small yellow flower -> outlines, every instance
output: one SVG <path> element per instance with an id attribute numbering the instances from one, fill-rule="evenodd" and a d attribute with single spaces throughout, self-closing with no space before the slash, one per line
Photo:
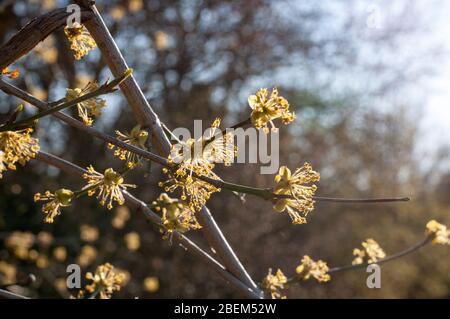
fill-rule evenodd
<path id="1" fill-rule="evenodd" d="M 263 128 L 264 132 L 268 133 L 269 129 L 268 124 L 270 123 L 272 129 L 276 130 L 273 120 L 280 118 L 282 119 L 283 124 L 290 124 L 295 118 L 295 114 L 289 111 L 289 104 L 286 99 L 278 95 L 278 91 L 275 87 L 271 93 L 270 98 L 268 90 L 264 88 L 257 91 L 256 95 L 251 95 L 248 99 L 248 103 L 252 109 L 251 116 L 252 122 L 257 129 Z"/>
<path id="2" fill-rule="evenodd" d="M 71 202 L 75 194 L 70 190 L 66 189 L 58 189 L 54 194 L 47 190 L 43 195 L 39 193 L 34 195 L 34 202 L 41 201 L 49 201 L 42 206 L 42 212 L 44 213 L 45 217 L 44 221 L 47 223 L 53 223 L 55 217 L 61 214 L 60 207 L 67 207 L 71 205 Z"/>
<path id="3" fill-rule="evenodd" d="M 234 144 L 234 134 L 231 132 L 226 132 L 223 134 L 219 127 L 221 123 L 221 118 L 216 118 L 212 124 L 208 135 L 201 140 L 203 146 L 202 157 L 209 162 L 214 164 L 217 163 L 222 163 L 226 166 L 230 166 L 234 159 L 237 153 L 237 148 Z"/>
<path id="4" fill-rule="evenodd" d="M 5 164 L 0 164 L 3 168 L 7 163 L 7 167 L 12 170 L 16 170 L 16 162 L 20 163 L 21 165 L 25 165 L 29 160 L 35 157 L 40 148 L 39 147 L 38 140 L 29 135 L 34 131 L 30 128 L 16 131 L 10 131 L 0 132 L 0 150 L 3 154 L 1 160 Z M 1 174 L 1 168 L 0 171 Z"/>
<path id="5" fill-rule="evenodd" d="M 3 285 L 7 285 L 14 284 L 16 281 L 17 270 L 16 266 L 0 260 L 0 283 Z"/>
<path id="6" fill-rule="evenodd" d="M 36 266 L 41 269 L 45 269 L 49 267 L 50 265 L 50 264 L 49 260 L 47 256 L 43 254 L 39 254 L 39 255 L 36 260 Z"/>
<path id="7" fill-rule="evenodd" d="M 115 5 L 117 6 L 112 7 L 109 12 L 111 16 L 114 21 L 120 21 L 125 17 L 126 13 L 126 11 L 124 7 L 119 5 Z"/>
<path id="8" fill-rule="evenodd" d="M 86 245 L 81 248 L 81 250 L 80 254 L 77 258 L 77 262 L 81 267 L 85 267 L 93 263 L 96 258 L 98 254 L 96 248 L 90 245 Z"/>
<path id="9" fill-rule="evenodd" d="M 62 262 L 66 260 L 67 256 L 67 252 L 66 248 L 62 246 L 57 246 L 53 251 L 53 255 L 56 260 L 60 262 Z"/>
<path id="10" fill-rule="evenodd" d="M 122 275 L 123 277 L 122 285 L 120 286 L 126 286 L 130 280 L 131 279 L 131 275 L 130 272 L 122 268 L 116 267 L 115 268 L 115 272 Z"/>
<path id="11" fill-rule="evenodd" d="M 91 36 L 87 29 L 82 25 L 76 22 L 75 22 L 72 27 L 66 26 L 64 30 L 66 36 L 70 43 L 70 47 L 74 52 L 74 56 L 76 60 L 80 60 L 80 59 L 88 54 L 90 50 L 94 49 L 97 46 L 95 40 Z"/>
<path id="12" fill-rule="evenodd" d="M 179 143 L 173 146 L 168 159 L 170 163 L 178 165 L 176 169 L 169 170 L 165 168 L 163 172 L 169 176 L 168 180 L 159 184 L 167 192 L 173 192 L 179 188 L 182 194 L 181 199 L 188 200 L 190 208 L 194 211 L 199 211 L 206 204 L 213 192 L 220 192 L 220 189 L 194 176 L 203 176 L 217 180 L 221 179 L 213 171 L 216 163 L 223 163 L 227 166 L 231 164 L 236 154 L 236 150 L 232 133 L 222 134 L 218 128 L 220 125 L 220 120 L 218 117 L 213 123 L 207 135 L 199 140 L 191 139 L 183 143 Z"/>
<path id="13" fill-rule="evenodd" d="M 31 232 L 27 232 L 15 231 L 6 238 L 5 245 L 7 248 L 11 250 L 18 259 L 24 260 L 28 259 L 30 249 L 33 245 L 35 241 L 35 236 Z"/>
<path id="14" fill-rule="evenodd" d="M 329 268 L 327 265 L 327 263 L 321 260 L 316 261 L 312 260 L 309 256 L 305 255 L 302 259 L 300 264 L 296 269 L 297 276 L 299 279 L 306 280 L 310 279 L 311 277 L 315 278 L 318 282 L 322 283 L 327 282 L 331 279 L 330 275 L 328 274 Z"/>
<path id="15" fill-rule="evenodd" d="M 40 245 L 45 248 L 47 248 L 52 245 L 55 239 L 51 233 L 44 231 L 42 231 L 37 234 L 37 240 Z"/>
<path id="16" fill-rule="evenodd" d="M 432 244 L 436 244 L 445 245 L 450 245 L 450 230 L 444 225 L 439 223 L 435 220 L 432 220 L 427 223 L 426 228 L 426 234 L 431 237 L 433 238 Z"/>
<path id="17" fill-rule="evenodd" d="M 219 128 L 221 122 L 220 118 L 217 117 L 207 132 L 207 135 L 197 140 L 191 138 L 186 141 L 173 145 L 169 158 L 169 161 L 177 164 L 183 164 L 186 168 L 202 167 L 205 171 L 210 172 L 216 163 L 222 163 L 226 166 L 231 165 L 237 152 L 237 148 L 234 144 L 234 134 L 230 132 L 223 134 Z"/>
<path id="18" fill-rule="evenodd" d="M 283 198 L 278 200 L 274 206 L 273 206 L 275 210 L 281 213 L 286 210 L 288 214 L 292 221 L 292 223 L 298 225 L 307 223 L 306 218 L 301 216 L 299 212 L 312 211 L 314 207 L 313 201 L 301 201 L 294 199 L 287 199 Z"/>
<path id="19" fill-rule="evenodd" d="M 149 277 L 145 278 L 143 283 L 144 287 L 144 289 L 148 292 L 153 293 L 159 290 L 159 279 L 156 277 Z"/>
<path id="20" fill-rule="evenodd" d="M 114 268 L 110 263 L 105 263 L 105 264 L 98 266 L 94 275 L 90 271 L 86 275 L 86 279 L 90 280 L 93 282 L 85 287 L 86 291 L 90 293 L 91 295 L 98 294 L 101 299 L 110 299 L 112 294 L 117 291 L 119 291 L 124 283 L 125 275 L 114 270 Z"/>
<path id="21" fill-rule="evenodd" d="M 264 279 L 262 283 L 262 288 L 267 292 L 265 293 L 270 294 L 272 299 L 285 299 L 286 297 L 282 295 L 281 291 L 286 288 L 285 286 L 287 283 L 287 279 L 286 277 L 280 269 L 278 269 L 274 276 L 272 273 L 272 269 L 269 269 L 268 274 Z"/>
<path id="22" fill-rule="evenodd" d="M 82 102 L 77 104 L 78 114 L 85 124 L 89 126 L 93 125 L 93 118 L 101 116 L 101 109 L 106 106 L 106 100 L 102 99 L 98 97 L 95 97 Z M 82 89 L 77 88 L 73 89 L 66 89 L 66 100 L 70 101 L 80 97 L 94 91 L 98 89 L 99 87 L 98 83 L 94 82 L 90 82 Z"/>
<path id="23" fill-rule="evenodd" d="M 92 226 L 85 224 L 84 224 L 80 226 L 80 239 L 83 241 L 91 243 L 96 241 L 98 239 L 99 235 L 99 231 L 97 227 Z"/>
<path id="24" fill-rule="evenodd" d="M 177 199 L 171 198 L 165 193 L 162 193 L 157 200 L 152 203 L 154 210 L 162 214 L 162 221 L 164 229 L 168 232 L 169 238 L 171 234 L 175 231 L 182 233 L 184 233 L 190 230 L 196 230 L 201 228 L 196 219 L 194 213 L 189 206 L 184 203 L 184 202 Z"/>
<path id="25" fill-rule="evenodd" d="M 296 198 L 312 197 L 317 188 L 315 185 L 309 186 L 304 185 L 320 181 L 320 174 L 312 169 L 312 167 L 309 163 L 305 163 L 302 167 L 295 170 L 294 174 L 292 174 L 289 168 L 285 166 L 280 167 L 279 173 L 275 178 L 276 185 L 274 191 L 277 194 L 288 194 L 292 195 Z"/>
<path id="26" fill-rule="evenodd" d="M 130 133 L 126 132 L 127 133 L 121 133 L 120 131 L 116 131 L 117 138 L 122 141 L 128 144 L 144 150 L 148 149 L 145 147 L 148 137 L 148 131 L 142 130 L 139 124 L 132 129 Z M 114 153 L 115 156 L 124 161 L 126 161 L 127 168 L 133 168 L 137 166 L 141 159 L 141 157 L 132 152 L 121 148 L 117 148 Z M 107 146 L 111 149 L 114 149 L 116 145 L 110 144 Z"/>
<path id="27" fill-rule="evenodd" d="M 180 167 L 175 172 L 166 168 L 162 171 L 170 177 L 166 182 L 160 182 L 159 186 L 164 188 L 164 191 L 172 193 L 178 189 L 180 189 L 182 194 L 181 199 L 183 200 L 187 200 L 192 211 L 200 211 L 203 205 L 204 206 L 214 192 L 220 192 L 220 189 L 210 184 L 195 177 L 188 173 L 184 167 Z M 218 179 L 217 175 L 210 171 L 205 170 L 204 167 L 192 167 L 193 171 L 200 175 L 207 176 L 211 178 Z"/>
<path id="28" fill-rule="evenodd" d="M 67 292 L 67 284 L 66 279 L 64 276 L 63 278 L 59 278 L 55 279 L 54 283 L 53 284 L 54 288 L 59 292 L 63 294 Z"/>
<path id="29" fill-rule="evenodd" d="M 154 35 L 154 43 L 156 50 L 161 51 L 163 51 L 168 48 L 169 42 L 169 38 L 168 34 L 162 31 L 156 31 Z"/>
<path id="30" fill-rule="evenodd" d="M 6 68 L 5 68 L 1 71 L 1 75 L 4 75 L 11 79 L 13 79 L 18 78 L 20 74 L 18 69 L 10 71 L 8 67 Z"/>
<path id="31" fill-rule="evenodd" d="M 4 152 L 2 151 L 0 151 L 0 180 L 3 176 L 3 174 L 2 173 L 7 170 L 8 164 L 7 160 L 6 162 L 6 157 Z"/>
<path id="32" fill-rule="evenodd" d="M 129 220 L 130 216 L 130 212 L 127 206 L 118 206 L 116 210 L 115 215 L 111 222 L 112 226 L 117 229 L 122 229 L 124 228 L 127 221 Z"/>
<path id="33" fill-rule="evenodd" d="M 274 193 L 278 195 L 289 196 L 292 198 L 282 197 L 275 202 L 274 209 L 279 212 L 287 211 L 292 220 L 293 224 L 303 224 L 307 222 L 305 217 L 314 209 L 314 202 L 313 197 L 317 189 L 316 185 L 307 185 L 320 180 L 320 174 L 313 170 L 310 164 L 306 163 L 300 168 L 299 168 L 292 174 L 290 170 L 285 166 L 280 167 L 279 174 L 275 176 L 275 182 Z"/>
<path id="34" fill-rule="evenodd" d="M 36 249 L 32 249 L 28 251 L 27 254 L 26 258 L 21 258 L 24 259 L 28 259 L 29 261 L 36 262 L 36 261 L 39 257 L 39 253 Z"/>
<path id="35" fill-rule="evenodd" d="M 138 233 L 136 232 L 130 232 L 124 236 L 124 240 L 128 250 L 133 251 L 137 251 L 140 247 L 140 237 Z"/>
<path id="36" fill-rule="evenodd" d="M 88 195 L 92 196 L 99 190 L 97 197 L 99 199 L 102 206 L 106 205 L 108 209 L 113 209 L 113 201 L 117 202 L 119 205 L 123 205 L 125 203 L 125 199 L 123 195 L 123 191 L 126 191 L 127 187 L 134 188 L 136 187 L 136 185 L 130 184 L 125 184 L 122 176 L 111 168 L 105 169 L 104 174 L 98 173 L 91 165 L 87 169 L 87 173 L 83 174 L 83 178 L 87 181 L 87 185 L 82 189 L 88 189 Z"/>
<path id="37" fill-rule="evenodd" d="M 362 243 L 363 249 L 354 248 L 353 254 L 355 258 L 352 263 L 354 265 L 362 264 L 366 262 L 370 264 L 375 263 L 380 260 L 385 258 L 386 254 L 376 241 L 372 239 L 368 239 Z"/>
<path id="38" fill-rule="evenodd" d="M 129 0 L 128 3 L 128 8 L 130 12 L 137 12 L 141 10 L 142 10 L 143 6 L 144 5 L 143 0 Z"/>

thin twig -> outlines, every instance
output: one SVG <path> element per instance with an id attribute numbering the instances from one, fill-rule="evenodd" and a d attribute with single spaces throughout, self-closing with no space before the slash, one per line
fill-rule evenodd
<path id="1" fill-rule="evenodd" d="M 129 69 L 123 74 L 112 81 L 108 82 L 101 86 L 97 89 L 84 95 L 69 101 L 65 101 L 65 102 L 53 107 L 49 108 L 30 117 L 16 122 L 4 125 L 0 127 L 0 132 L 6 131 L 32 124 L 35 121 L 39 119 L 52 114 L 77 105 L 78 104 L 101 95 L 107 94 L 113 92 L 118 85 L 131 75 L 132 71 L 133 70 Z"/>
<path id="2" fill-rule="evenodd" d="M 14 293 L 10 292 L 6 290 L 0 289 L 0 299 L 28 299 L 30 298 Z"/>
<path id="3" fill-rule="evenodd" d="M 402 251 L 395 254 L 389 256 L 383 259 L 377 261 L 375 264 L 380 265 L 397 259 L 417 251 L 431 242 L 432 238 L 428 235 L 427 237 L 416 244 Z M 362 268 L 366 268 L 371 264 L 367 263 L 363 263 L 363 264 L 354 265 L 350 265 L 338 267 L 331 268 L 328 272 L 328 273 L 332 273 L 350 270 Z"/>
<path id="4" fill-rule="evenodd" d="M 363 198 L 359 199 L 341 198 L 336 198 L 317 196 L 312 197 L 315 201 L 322 202 L 326 202 L 347 203 L 378 203 L 399 202 L 405 202 L 410 201 L 410 197 L 406 197 L 384 198 Z"/>
<path id="5" fill-rule="evenodd" d="M 58 112 L 51 114 L 69 125 L 82 131 L 90 135 L 112 144 L 146 158 L 162 165 L 167 165 L 167 159 L 129 144 L 126 143 L 99 131 L 92 127 L 86 125 L 82 122 L 66 114 Z M 14 96 L 25 101 L 41 110 L 47 110 L 50 104 L 38 99 L 24 91 L 0 79 L 0 90 L 6 93 Z"/>
<path id="6" fill-rule="evenodd" d="M 428 236 L 427 237 L 415 244 L 411 246 L 404 250 L 380 260 L 375 263 L 365 263 L 354 265 L 349 265 L 330 268 L 327 273 L 329 274 L 346 271 L 359 269 L 366 268 L 372 264 L 380 265 L 400 258 L 415 252 L 421 248 L 425 246 L 432 241 L 432 237 Z M 295 276 L 288 278 L 288 284 L 296 284 L 300 283 L 299 279 Z"/>
<path id="7" fill-rule="evenodd" d="M 65 25 L 68 17 L 71 14 L 66 11 L 66 8 L 60 8 L 33 19 L 28 23 L 5 44 L 0 47 L 0 70 L 2 70 L 35 48 L 43 40 L 52 33 Z M 93 17 L 92 12 L 84 9 L 81 12 L 81 21 L 85 22 Z"/>

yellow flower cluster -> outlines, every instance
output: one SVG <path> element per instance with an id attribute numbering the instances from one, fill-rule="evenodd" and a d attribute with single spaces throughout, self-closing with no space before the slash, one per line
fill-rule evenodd
<path id="1" fill-rule="evenodd" d="M 87 169 L 87 173 L 83 174 L 83 178 L 87 181 L 87 185 L 82 189 L 88 191 L 88 196 L 92 196 L 96 194 L 97 190 L 99 191 L 97 196 L 102 206 L 106 205 L 108 209 L 113 209 L 113 201 L 117 202 L 119 205 L 123 205 L 125 201 L 123 193 L 128 187 L 133 188 L 137 185 L 129 184 L 125 184 L 122 175 L 116 172 L 111 168 L 106 169 L 103 174 L 97 172 L 91 165 Z"/>
<path id="2" fill-rule="evenodd" d="M 289 111 L 289 103 L 285 98 L 278 95 L 278 90 L 274 88 L 269 97 L 269 91 L 265 88 L 257 91 L 256 95 L 251 95 L 248 99 L 248 103 L 252 109 L 251 116 L 252 122 L 257 129 L 263 128 L 264 132 L 268 133 L 269 129 L 268 124 L 270 124 L 272 129 L 277 129 L 272 121 L 281 117 L 283 124 L 290 124 L 295 118 L 295 114 Z"/>
<path id="3" fill-rule="evenodd" d="M 5 285 L 10 285 L 15 283 L 16 281 L 18 271 L 17 270 L 16 266 L 0 260 L 0 285 L 4 286 Z"/>
<path id="4" fill-rule="evenodd" d="M 296 269 L 297 276 L 299 279 L 306 280 L 310 279 L 312 277 L 316 279 L 319 283 L 328 282 L 332 277 L 328 274 L 329 268 L 327 265 L 327 263 L 321 260 L 316 261 L 312 260 L 309 256 L 305 255 L 302 259 L 300 265 Z"/>
<path id="5" fill-rule="evenodd" d="M 56 260 L 60 262 L 64 262 L 66 260 L 67 256 L 67 249 L 63 246 L 57 246 L 53 251 L 53 256 Z"/>
<path id="6" fill-rule="evenodd" d="M 280 167 L 278 175 L 275 176 L 275 182 L 274 193 L 278 195 L 289 196 L 285 198 L 279 198 L 274 205 L 274 209 L 279 212 L 287 211 L 292 220 L 293 224 L 303 224 L 307 222 L 305 217 L 314 209 L 314 202 L 313 197 L 317 188 L 316 185 L 307 185 L 320 180 L 320 174 L 312 169 L 311 164 L 306 163 L 300 168 L 299 168 L 292 174 L 289 168 L 285 166 Z"/>
<path id="7" fill-rule="evenodd" d="M 14 79 L 19 77 L 20 74 L 18 69 L 10 71 L 8 67 L 6 68 L 5 68 L 1 71 L 1 75 L 4 75 L 11 79 Z"/>
<path id="8" fill-rule="evenodd" d="M 130 132 L 122 133 L 120 131 L 116 131 L 117 138 L 125 143 L 139 148 L 145 150 L 147 149 L 145 145 L 147 141 L 148 137 L 148 132 L 141 130 L 140 125 L 136 125 Z M 120 159 L 126 162 L 127 167 L 131 169 L 136 167 L 142 158 L 132 152 L 121 148 L 117 148 L 114 152 L 114 155 Z M 116 145 L 110 144 L 107 146 L 111 149 L 114 149 Z"/>
<path id="9" fill-rule="evenodd" d="M 34 263 L 37 267 L 42 269 L 50 267 L 50 262 L 48 257 L 46 254 L 49 245 L 51 245 L 53 241 L 53 237 L 50 233 L 44 232 L 40 232 L 36 237 L 32 232 L 27 232 L 15 231 L 8 236 L 5 241 L 5 246 L 13 253 L 15 257 L 21 260 Z M 37 244 L 36 248 L 32 247 Z M 40 252 L 40 250 L 45 252 Z"/>
<path id="10" fill-rule="evenodd" d="M 426 227 L 426 231 L 427 235 L 433 237 L 432 244 L 450 245 L 450 230 L 444 225 L 439 223 L 435 220 L 432 220 L 427 223 Z"/>
<path id="11" fill-rule="evenodd" d="M 16 163 L 19 163 L 24 166 L 29 160 L 35 157 L 39 149 L 38 139 L 33 138 L 30 134 L 34 131 L 30 128 L 20 130 L 0 132 L 0 179 L 2 176 L 2 172 L 7 169 L 16 170 Z"/>
<path id="12" fill-rule="evenodd" d="M 37 238 L 38 243 L 44 247 L 47 248 L 54 242 L 54 238 L 52 234 L 48 232 L 44 231 L 42 231 L 38 233 Z"/>
<path id="13" fill-rule="evenodd" d="M 386 254 L 376 241 L 372 239 L 368 239 L 362 243 L 363 249 L 354 248 L 353 253 L 355 258 L 351 264 L 355 265 L 366 263 L 370 264 L 375 263 L 380 260 L 385 258 Z"/>
<path id="14" fill-rule="evenodd" d="M 195 217 L 195 213 L 191 210 L 189 206 L 182 201 L 169 197 L 166 193 L 162 193 L 157 200 L 152 203 L 154 210 L 162 214 L 162 221 L 164 229 L 168 234 L 170 239 L 171 234 L 175 231 L 182 233 L 184 233 L 190 230 L 196 230 L 201 228 Z"/>
<path id="15" fill-rule="evenodd" d="M 114 217 L 111 221 L 112 226 L 117 229 L 123 229 L 130 218 L 130 212 L 127 206 L 120 206 L 116 208 Z"/>
<path id="16" fill-rule="evenodd" d="M 198 140 L 190 139 L 185 142 L 181 142 L 173 146 L 168 159 L 172 165 L 178 165 L 176 169 L 163 169 L 163 172 L 168 175 L 169 179 L 164 182 L 160 182 L 159 186 L 164 188 L 165 192 L 173 192 L 180 188 L 182 194 L 181 200 L 188 200 L 190 208 L 194 211 L 199 211 L 206 204 L 213 192 L 220 192 L 220 189 L 194 176 L 194 175 L 203 176 L 217 180 L 221 179 L 213 172 L 216 163 L 222 163 L 227 166 L 231 165 L 237 151 L 234 145 L 234 135 L 230 132 L 223 134 L 218 130 L 221 121 L 218 117 L 212 124 L 208 135 Z"/>
<path id="17" fill-rule="evenodd" d="M 279 268 L 276 273 L 272 275 L 272 269 L 269 269 L 268 275 L 265 277 L 262 283 L 262 287 L 267 294 L 270 294 L 272 299 L 283 299 L 287 298 L 283 295 L 281 291 L 286 288 L 287 280 L 288 282 L 287 278 Z"/>
<path id="18" fill-rule="evenodd" d="M 80 238 L 82 241 L 91 243 L 96 241 L 99 237 L 99 230 L 97 227 L 88 225 L 89 224 L 84 224 L 80 226 Z"/>
<path id="19" fill-rule="evenodd" d="M 89 271 L 86 275 L 86 279 L 93 281 L 85 287 L 86 292 L 94 296 L 98 295 L 101 299 L 110 299 L 113 293 L 120 290 L 124 283 L 125 279 L 125 274 L 115 271 L 113 266 L 109 263 L 105 263 L 105 264 L 98 266 L 94 274 Z M 83 297 L 84 293 L 81 294 Z"/>
<path id="20" fill-rule="evenodd" d="M 0 151 L 0 180 L 3 176 L 3 172 L 7 170 L 8 164 L 7 160 L 6 162 L 6 157 L 4 152 L 2 151 Z"/>
<path id="21" fill-rule="evenodd" d="M 206 182 L 195 177 L 183 168 L 179 168 L 175 171 L 165 168 L 164 167 L 163 172 L 168 175 L 169 179 L 164 182 L 160 182 L 159 186 L 163 188 L 165 192 L 174 192 L 179 188 L 181 191 L 181 199 L 184 201 L 188 201 L 189 208 L 193 211 L 200 211 L 209 199 L 212 194 L 216 192 L 220 192 L 220 189 Z M 218 178 L 214 173 L 206 171 L 200 167 L 194 167 L 193 170 L 197 174 L 217 179 Z"/>
<path id="22" fill-rule="evenodd" d="M 29 259 L 30 251 L 31 248 L 34 244 L 35 240 L 35 236 L 31 232 L 27 232 L 15 231 L 8 236 L 5 242 L 6 247 L 12 251 L 16 257 L 22 260 L 26 260 Z"/>
<path id="23" fill-rule="evenodd" d="M 96 260 L 98 253 L 96 248 L 90 245 L 85 245 L 81 248 L 80 254 L 77 258 L 76 261 L 81 267 L 86 267 L 93 263 Z"/>
<path id="24" fill-rule="evenodd" d="M 152 277 L 146 277 L 143 282 L 143 286 L 145 291 L 152 293 L 153 293 L 159 290 L 159 286 L 160 286 L 158 277 L 150 276 Z"/>
<path id="25" fill-rule="evenodd" d="M 90 50 L 94 49 L 96 46 L 96 41 L 92 38 L 90 34 L 84 26 L 76 22 L 75 22 L 72 27 L 66 26 L 64 30 L 66 36 L 69 41 L 71 50 L 73 50 L 75 59 L 79 60 L 88 54 Z"/>
<path id="26" fill-rule="evenodd" d="M 93 118 L 101 115 L 101 109 L 106 106 L 106 100 L 97 97 L 78 103 L 77 106 L 78 114 L 85 124 L 89 126 L 93 125 Z M 82 89 L 77 88 L 73 89 L 66 89 L 66 100 L 71 101 L 85 95 L 98 89 L 99 87 L 98 83 L 94 82 L 90 82 Z"/>
<path id="27" fill-rule="evenodd" d="M 138 233 L 136 232 L 130 232 L 124 236 L 124 239 L 127 249 L 131 251 L 137 251 L 140 247 L 140 237 Z"/>
<path id="28" fill-rule="evenodd" d="M 43 195 L 39 193 L 34 195 L 34 202 L 41 201 L 48 201 L 42 207 L 42 211 L 45 216 L 44 221 L 47 223 L 53 223 L 55 217 L 61 214 L 60 207 L 67 207 L 71 205 L 71 202 L 74 197 L 74 193 L 70 190 L 66 189 L 60 189 L 54 192 L 56 193 L 51 193 L 50 191 L 46 191 Z"/>
<path id="29" fill-rule="evenodd" d="M 187 169 L 191 169 L 199 167 L 208 172 L 212 171 L 216 163 L 222 163 L 226 166 L 230 166 L 236 155 L 237 149 L 234 144 L 234 134 L 230 132 L 223 134 L 222 133 L 219 128 L 221 122 L 220 118 L 217 117 L 207 132 L 207 135 L 197 140 L 191 138 L 186 141 L 173 145 L 169 158 L 169 161 L 173 163 L 180 164 Z"/>

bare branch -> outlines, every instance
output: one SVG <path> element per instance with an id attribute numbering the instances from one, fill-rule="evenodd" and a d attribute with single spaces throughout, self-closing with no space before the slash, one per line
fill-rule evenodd
<path id="1" fill-rule="evenodd" d="M 34 121 L 36 121 L 44 117 L 63 110 L 64 109 L 75 106 L 82 102 L 96 97 L 102 95 L 113 92 L 115 91 L 115 87 L 122 82 L 131 74 L 132 70 L 129 70 L 119 77 L 110 82 L 107 82 L 95 90 L 72 100 L 63 99 L 62 102 L 41 112 L 40 112 L 35 115 L 25 119 L 16 122 L 8 123 L 0 127 L 0 132 L 11 130 L 18 127 L 23 127 L 28 125 L 32 125 Z"/>
<path id="2" fill-rule="evenodd" d="M 30 298 L 21 295 L 10 292 L 6 290 L 0 289 L 0 299 L 28 299 Z"/>
<path id="3" fill-rule="evenodd" d="M 164 133 L 160 120 L 149 104 L 134 77 L 129 77 L 120 87 L 129 104 L 132 109 L 136 119 L 141 126 L 149 128 L 154 146 L 158 150 L 160 155 L 165 156 L 169 154 L 171 146 L 170 141 Z M 241 280 L 254 289 L 258 289 L 257 286 L 251 278 L 239 260 L 207 208 L 204 206 L 198 214 L 198 220 L 202 226 L 202 230 L 207 240 L 217 253 L 227 269 Z M 85 0 L 76 0 L 75 2 L 80 5 L 92 10 L 95 18 L 88 20 L 85 24 L 98 46 L 104 59 L 109 67 L 114 76 L 121 74 L 129 68 L 126 62 L 93 2 Z"/>
<path id="4" fill-rule="evenodd" d="M 316 201 L 325 202 L 346 203 L 379 203 L 400 202 L 406 202 L 410 201 L 410 197 L 405 197 L 383 198 L 363 198 L 359 199 L 351 198 L 335 198 L 318 196 L 314 196 L 313 199 Z"/>
<path id="5" fill-rule="evenodd" d="M 426 245 L 431 242 L 432 238 L 428 236 L 427 237 L 416 244 L 402 251 L 395 254 L 389 256 L 374 263 L 378 265 L 382 264 L 395 260 L 407 255 L 415 252 Z M 361 268 L 365 268 L 371 264 L 367 263 L 364 263 L 362 264 L 354 265 L 350 265 L 332 268 L 328 271 L 328 273 L 332 273 L 344 271 L 357 269 Z"/>
<path id="6" fill-rule="evenodd" d="M 61 27 L 65 26 L 68 15 L 65 8 L 61 8 L 52 11 L 48 13 L 33 19 L 17 33 L 5 44 L 0 49 L 0 70 L 5 68 L 29 52 L 42 41 L 53 32 Z M 81 11 L 81 19 L 84 23 L 93 17 L 92 12 L 85 9 Z"/>
<path id="7" fill-rule="evenodd" d="M 153 110 L 144 96 L 133 75 L 120 85 L 121 90 L 133 111 L 136 121 L 143 127 L 151 130 L 149 134 L 152 138 L 153 145 L 161 155 L 168 155 L 170 151 L 170 142 L 163 132 L 160 121 L 157 115 Z M 85 25 L 96 42 L 102 54 L 104 60 L 115 77 L 124 73 L 129 67 L 117 46 L 113 38 L 105 24 L 101 16 L 95 6 L 91 6 L 90 9 L 94 18 L 85 22 Z M 80 5 L 85 6 L 89 5 L 90 1 L 75 1 Z M 87 6 L 85 9 L 89 10 Z"/>
<path id="8" fill-rule="evenodd" d="M 69 125 L 106 142 L 128 150 L 159 164 L 163 165 L 167 165 L 167 160 L 164 158 L 150 152 L 148 152 L 132 145 L 126 143 L 86 125 L 82 122 L 70 116 L 60 112 L 56 112 L 51 114 Z M 0 90 L 6 93 L 17 97 L 41 110 L 49 110 L 49 104 L 12 85 L 0 79 Z"/>

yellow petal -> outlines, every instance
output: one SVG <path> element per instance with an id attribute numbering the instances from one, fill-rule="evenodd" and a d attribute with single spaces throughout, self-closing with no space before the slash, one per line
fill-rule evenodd
<path id="1" fill-rule="evenodd" d="M 276 211 L 281 212 L 283 212 L 286 208 L 287 204 L 287 200 L 283 199 L 281 199 L 276 202 L 276 203 L 273 207 Z"/>

